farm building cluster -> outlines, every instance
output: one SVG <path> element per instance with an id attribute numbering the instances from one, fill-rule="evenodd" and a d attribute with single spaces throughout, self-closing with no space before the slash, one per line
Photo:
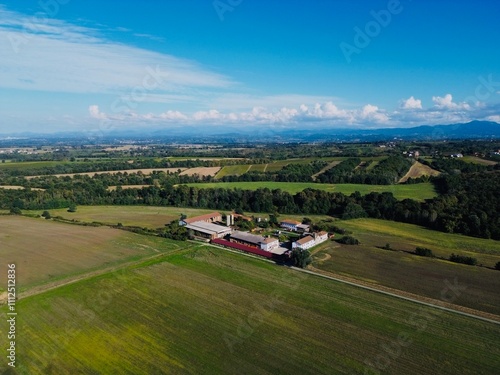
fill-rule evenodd
<path id="1" fill-rule="evenodd" d="M 328 240 L 329 236 L 327 232 L 319 232 L 311 233 L 309 225 L 293 220 L 285 219 L 280 222 L 280 227 L 285 231 L 295 232 L 300 235 L 296 240 L 291 243 L 291 248 L 284 243 L 280 243 L 279 239 L 270 235 L 265 236 L 248 232 L 237 230 L 235 224 L 235 218 L 242 220 L 249 221 L 254 220 L 249 217 L 237 214 L 231 214 L 225 215 L 225 221 L 222 214 L 217 212 L 212 213 L 189 218 L 183 218 L 179 221 L 179 225 L 184 226 L 191 231 L 195 237 L 223 246 L 259 255 L 268 258 L 274 258 L 278 259 L 289 255 L 291 250 L 296 248 L 306 250 L 323 242 Z"/>

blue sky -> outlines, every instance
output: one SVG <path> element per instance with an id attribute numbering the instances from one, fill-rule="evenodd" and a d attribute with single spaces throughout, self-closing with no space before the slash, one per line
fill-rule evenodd
<path id="1" fill-rule="evenodd" d="M 476 119 L 500 122 L 500 2 L 391 0 L 387 1 L 325 0 L 308 1 L 248 0 L 109 1 L 79 0 L 0 1 L 0 133 L 18 132 L 85 131 L 96 128 L 167 128 L 186 124 L 204 126 L 367 128 L 457 123 Z"/>

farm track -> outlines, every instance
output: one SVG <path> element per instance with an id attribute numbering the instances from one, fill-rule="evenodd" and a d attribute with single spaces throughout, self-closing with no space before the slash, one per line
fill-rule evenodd
<path id="1" fill-rule="evenodd" d="M 477 319 L 491 323 L 500 325 L 500 316 L 493 314 L 461 306 L 451 303 L 422 296 L 380 285 L 376 285 L 371 283 L 318 269 L 312 266 L 308 266 L 308 269 L 303 269 L 291 266 L 290 269 L 323 278 L 371 291 L 418 304 L 457 314 L 468 317 Z M 261 260 L 272 264 L 276 264 L 274 261 L 233 250 L 209 244 L 207 245 L 237 254 Z M 312 251 L 312 255 L 321 250 Z"/>
<path id="2" fill-rule="evenodd" d="M 298 271 L 325 278 L 364 289 L 405 300 L 419 304 L 473 318 L 500 325 L 500 316 L 482 311 L 472 309 L 454 304 L 422 296 L 380 285 L 376 285 L 356 279 L 318 269 L 310 265 L 308 269 L 292 268 Z"/>

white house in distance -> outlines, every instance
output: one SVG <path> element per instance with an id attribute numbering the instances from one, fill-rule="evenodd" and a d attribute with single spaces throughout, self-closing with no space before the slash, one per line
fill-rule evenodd
<path id="1" fill-rule="evenodd" d="M 287 229 L 291 231 L 297 231 L 297 226 L 301 224 L 302 223 L 294 220 L 286 219 L 280 222 L 280 226 L 285 229 Z"/>
<path id="2" fill-rule="evenodd" d="M 292 243 L 292 249 L 299 248 L 303 250 L 306 250 L 321 243 L 326 241 L 328 238 L 328 233 L 324 231 L 320 231 L 322 232 L 317 232 L 311 235 L 306 236 Z"/>

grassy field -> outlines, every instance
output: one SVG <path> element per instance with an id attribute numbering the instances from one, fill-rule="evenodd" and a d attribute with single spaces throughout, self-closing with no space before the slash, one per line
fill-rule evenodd
<path id="1" fill-rule="evenodd" d="M 0 163 L 0 170 L 5 169 L 14 169 L 19 170 L 34 169 L 41 168 L 52 167 L 63 164 L 73 164 L 76 162 L 62 161 L 41 161 L 37 162 L 16 162 Z"/>
<path id="2" fill-rule="evenodd" d="M 494 374 L 500 366 L 500 326 L 436 310 L 310 275 L 305 275 L 258 260 L 193 243 L 185 250 L 114 273 L 96 277 L 18 301 L 17 308 L 22 317 L 17 323 L 17 374 L 75 374 L 79 373 L 162 374 L 376 374 L 375 366 L 379 366 L 384 374 Z M 6 335 L 0 335 L 0 346 L 7 348 Z M 5 369 L 7 361 L 5 357 L 0 364 Z"/>
<path id="3" fill-rule="evenodd" d="M 20 291 L 41 283 L 54 281 L 70 275 L 75 275 L 87 271 L 154 254 L 161 248 L 161 240 L 151 237 L 145 237 L 116 229 L 88 227 L 59 223 L 43 219 L 10 216 L 0 216 L 0 264 L 16 263 L 17 279 Z"/>
<path id="4" fill-rule="evenodd" d="M 252 164 L 251 167 L 249 171 L 254 172 L 263 172 L 267 171 L 267 168 L 268 164 Z"/>
<path id="5" fill-rule="evenodd" d="M 238 176 L 244 174 L 248 171 L 251 166 L 252 165 L 248 165 L 242 164 L 244 165 L 235 165 L 225 166 L 217 173 L 216 178 L 220 178 L 231 175 L 236 175 Z"/>
<path id="6" fill-rule="evenodd" d="M 467 255 L 477 258 L 479 263 L 492 268 L 500 259 L 500 242 L 432 231 L 415 225 L 371 219 L 357 219 L 348 221 L 339 221 L 335 224 L 353 232 L 354 237 L 360 240 L 361 244 L 357 246 L 340 245 L 334 242 L 327 242 L 314 256 L 314 267 L 331 272 L 409 292 L 438 300 L 441 290 L 445 287 L 444 280 L 458 280 L 459 284 L 467 287 L 455 303 L 464 306 L 500 315 L 500 283 L 499 272 L 492 269 L 457 264 L 442 260 L 420 257 L 407 252 L 414 251 L 417 246 L 430 248 L 436 256 L 448 258 L 451 253 Z M 393 251 L 381 249 L 388 243 Z"/>
<path id="7" fill-rule="evenodd" d="M 436 170 L 435 170 L 430 167 L 419 162 L 415 162 L 405 176 L 402 177 L 399 182 L 401 183 L 405 182 L 410 178 L 418 178 L 424 176 L 436 176 L 440 174 L 440 172 Z"/>
<path id="8" fill-rule="evenodd" d="M 162 227 L 173 220 L 179 220 L 181 213 L 191 217 L 213 212 L 213 210 L 173 207 L 139 206 L 78 206 L 77 211 L 73 213 L 69 213 L 66 208 L 62 209 L 48 210 L 53 217 L 60 216 L 69 220 L 73 219 L 84 222 L 98 222 L 111 225 L 115 225 L 121 223 L 126 226 L 136 226 L 150 228 L 157 228 Z M 41 215 L 43 210 L 26 211 L 25 212 L 30 214 Z"/>
<path id="9" fill-rule="evenodd" d="M 496 165 L 497 163 L 497 162 L 480 158 L 479 157 L 471 156 L 465 156 L 461 159 L 464 161 L 471 163 L 485 165 Z"/>
<path id="10" fill-rule="evenodd" d="M 303 183 L 272 182 L 265 181 L 261 182 L 235 182 L 213 183 L 198 183 L 188 184 L 188 186 L 193 186 L 201 188 L 237 188 L 242 189 L 255 190 L 259 188 L 280 189 L 294 194 L 308 188 L 323 190 L 331 192 L 339 192 L 349 195 L 357 191 L 364 195 L 373 192 L 390 192 L 398 199 L 402 199 L 409 198 L 417 200 L 423 200 L 432 198 L 437 195 L 431 183 L 426 183 L 407 185 L 374 185 L 352 184 L 335 184 Z"/>

